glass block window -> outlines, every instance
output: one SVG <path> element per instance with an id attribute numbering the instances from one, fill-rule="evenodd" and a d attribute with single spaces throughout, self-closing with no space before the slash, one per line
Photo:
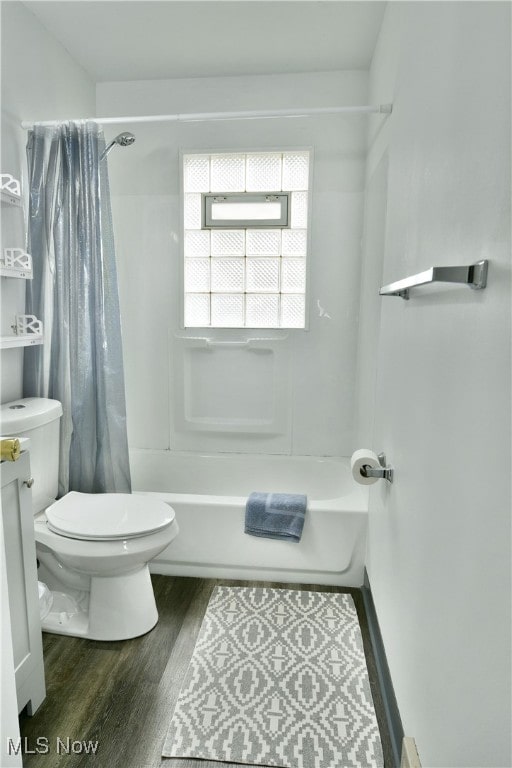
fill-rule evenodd
<path id="1" fill-rule="evenodd" d="M 308 254 L 308 222 L 310 153 L 305 150 L 280 152 L 192 153 L 183 156 L 184 267 L 184 327 L 249 328 L 304 328 L 306 311 L 306 266 Z M 253 204 L 277 200 L 279 195 L 286 194 L 287 226 L 251 226 L 249 221 L 232 222 L 224 228 L 217 222 L 214 228 L 205 226 L 205 200 L 207 195 L 228 196 L 222 202 L 240 204 L 246 200 Z"/>

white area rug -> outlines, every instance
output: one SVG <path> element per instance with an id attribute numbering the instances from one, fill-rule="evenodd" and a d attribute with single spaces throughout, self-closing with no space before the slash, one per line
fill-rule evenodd
<path id="1" fill-rule="evenodd" d="M 383 766 L 382 748 L 371 693 L 356 610 L 351 595 L 266 588 L 217 587 L 213 592 L 175 709 L 164 745 L 163 756 L 195 758 L 289 768 L 345 768 L 356 766 L 363 768 Z"/>

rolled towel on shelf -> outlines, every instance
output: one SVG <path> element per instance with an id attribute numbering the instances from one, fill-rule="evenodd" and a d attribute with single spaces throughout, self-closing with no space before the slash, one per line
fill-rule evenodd
<path id="1" fill-rule="evenodd" d="M 20 446 L 20 442 L 18 438 L 3 438 L 0 443 L 1 449 L 1 460 L 15 461 L 19 458 L 21 453 Z"/>
<path id="2" fill-rule="evenodd" d="M 255 536 L 294 542 L 299 542 L 302 534 L 307 506 L 307 496 L 299 494 L 269 493 L 254 492 L 250 494 L 246 504 L 245 527 L 245 533 Z"/>

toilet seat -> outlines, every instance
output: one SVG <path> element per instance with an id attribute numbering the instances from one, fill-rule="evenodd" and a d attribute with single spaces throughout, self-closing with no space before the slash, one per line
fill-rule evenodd
<path id="1" fill-rule="evenodd" d="M 135 538 L 159 531 L 170 525 L 174 520 L 174 510 L 165 502 L 145 496 L 120 493 L 107 493 L 91 494 L 72 491 L 46 509 L 47 527 L 55 533 L 65 537 L 84 540 L 114 540 Z"/>

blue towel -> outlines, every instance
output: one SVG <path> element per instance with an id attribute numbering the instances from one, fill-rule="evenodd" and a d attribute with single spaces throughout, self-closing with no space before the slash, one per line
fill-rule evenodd
<path id="1" fill-rule="evenodd" d="M 300 541 L 304 524 L 307 502 L 307 496 L 298 494 L 270 493 L 261 493 L 255 492 L 250 494 L 246 505 L 245 526 L 245 533 L 256 536 L 295 542 Z"/>

